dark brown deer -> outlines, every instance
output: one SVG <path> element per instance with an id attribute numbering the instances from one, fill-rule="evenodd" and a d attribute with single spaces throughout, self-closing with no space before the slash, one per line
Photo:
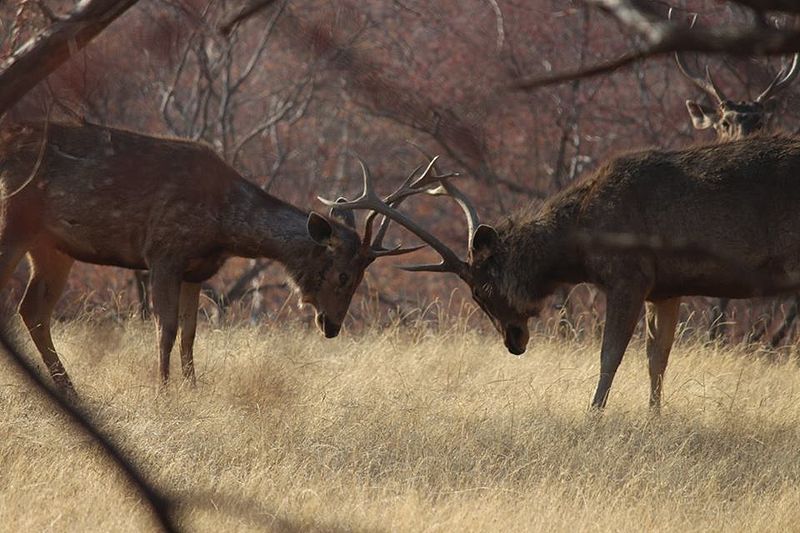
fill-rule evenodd
<path id="1" fill-rule="evenodd" d="M 768 127 L 776 96 L 790 85 L 800 73 L 800 54 L 795 54 L 789 67 L 782 69 L 763 92 L 754 99 L 737 101 L 728 99 L 713 80 L 708 66 L 703 77 L 691 74 L 680 55 L 676 53 L 675 58 L 680 72 L 696 86 L 709 95 L 715 107 L 711 108 L 691 100 L 685 102 L 694 127 L 700 130 L 712 128 L 720 141 L 735 140 L 763 131 Z"/>
<path id="2" fill-rule="evenodd" d="M 371 232 L 376 213 L 368 215 L 363 238 L 355 231 L 353 213 L 334 209 L 329 217 L 304 211 L 274 197 L 247 181 L 204 145 L 183 140 L 159 138 L 85 123 L 76 125 L 49 123 L 10 126 L 0 136 L 0 290 L 4 287 L 18 262 L 27 254 L 32 274 L 19 311 L 55 383 L 68 392 L 75 391 L 54 347 L 50 331 L 51 315 L 74 261 L 149 270 L 152 284 L 153 312 L 157 327 L 160 380 L 168 381 L 170 354 L 179 329 L 183 378 L 195 383 L 193 352 L 200 283 L 214 275 L 230 256 L 267 257 L 282 263 L 304 302 L 316 310 L 316 324 L 326 337 L 336 337 L 364 270 L 378 257 L 405 253 L 414 249 L 384 249 L 381 244 L 389 221 L 385 218 L 373 242 Z M 424 189 L 425 173 L 415 180 L 413 173 L 402 187 L 386 199 L 390 204 Z"/>
<path id="3" fill-rule="evenodd" d="M 699 76 L 690 72 L 680 54 L 676 53 L 675 60 L 679 70 L 687 79 L 709 96 L 715 107 L 710 108 L 689 99 L 685 103 L 694 127 L 700 130 L 712 128 L 718 141 L 737 140 L 766 130 L 769 126 L 769 120 L 776 102 L 775 98 L 795 80 L 800 72 L 800 54 L 795 54 L 789 67 L 781 69 L 762 93 L 752 100 L 735 101 L 728 99 L 715 82 L 706 64 L 705 76 Z M 725 334 L 726 314 L 731 300 L 722 297 L 714 311 L 709 336 L 713 340 Z"/>
<path id="4" fill-rule="evenodd" d="M 474 299 L 502 334 L 507 349 L 514 354 L 524 353 L 529 338 L 528 317 L 536 316 L 544 299 L 562 284 L 593 283 L 607 294 L 607 313 L 603 333 L 599 382 L 591 405 L 604 408 L 615 375 L 646 301 L 653 309 L 647 320 L 646 346 L 649 362 L 651 407 L 660 407 L 663 379 L 677 322 L 680 297 L 695 295 L 738 298 L 786 292 L 790 287 L 785 280 L 800 277 L 800 139 L 783 136 L 757 136 L 743 140 L 694 147 L 678 151 L 645 151 L 614 158 L 593 175 L 568 187 L 537 209 L 528 208 L 500 221 L 496 227 L 479 224 L 477 213 L 467 197 L 446 181 L 429 193 L 452 195 L 467 215 L 469 256 L 467 262 L 419 225 L 398 216 L 392 217 L 435 249 L 442 258 L 440 264 L 412 266 L 407 270 L 456 273 L 470 287 Z M 709 250 L 707 254 L 660 253 L 648 246 L 620 250 L 585 245 L 585 235 L 631 235 L 635 240 L 691 243 L 690 250 Z M 343 208 L 376 210 L 390 215 L 393 210 L 368 190 L 356 200 L 339 205 Z M 725 258 L 736 258 L 736 269 Z"/>

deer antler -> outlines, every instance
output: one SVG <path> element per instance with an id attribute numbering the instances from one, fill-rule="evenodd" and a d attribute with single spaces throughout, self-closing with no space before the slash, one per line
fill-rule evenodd
<path id="1" fill-rule="evenodd" d="M 680 72 L 690 81 L 699 88 L 714 98 L 715 98 L 718 104 L 723 102 L 728 99 L 717 86 L 711 76 L 709 67 L 706 64 L 705 71 L 705 79 L 690 74 L 679 53 L 675 52 L 675 59 Z"/>
<path id="2" fill-rule="evenodd" d="M 469 199 L 463 192 L 450 182 L 442 179 L 449 176 L 436 173 L 434 177 L 438 176 L 440 185 L 436 188 L 427 190 L 427 193 L 434 196 L 450 196 L 461 208 L 464 213 L 467 220 L 468 232 L 467 242 L 469 250 L 471 247 L 471 240 L 476 228 L 480 225 L 479 217 L 473 203 Z M 454 272 L 465 278 L 462 274 L 450 268 L 447 258 L 442 256 L 444 262 L 436 264 L 405 265 L 398 267 L 404 270 L 417 272 L 421 271 L 440 272 Z M 430 161 L 430 165 L 436 172 L 436 164 L 438 156 L 432 157 L 420 147 L 417 144 L 410 143 Z"/>
<path id="3" fill-rule="evenodd" d="M 430 175 L 437 158 L 433 158 L 424 171 L 417 179 L 413 177 L 416 171 L 411 173 L 397 190 L 382 200 L 376 193 L 373 186 L 371 174 L 366 164 L 359 157 L 363 178 L 363 192 L 358 198 L 352 201 L 337 203 L 333 201 L 318 197 L 321 202 L 329 206 L 334 206 L 338 209 L 366 209 L 371 211 L 365 223 L 364 243 L 369 242 L 375 217 L 379 214 L 384 216 L 386 226 L 382 225 L 371 247 L 374 255 L 397 255 L 400 249 L 386 250 L 378 249 L 385 234 L 389 219 L 397 222 L 429 245 L 441 255 L 448 271 L 456 273 L 462 277 L 466 276 L 468 271 L 467 265 L 452 250 L 410 218 L 394 208 L 406 198 L 413 195 L 427 192 L 429 187 L 458 174 Z"/>
<path id="4" fill-rule="evenodd" d="M 432 158 L 428 157 L 430 161 L 427 165 L 420 165 L 411 172 L 404 181 L 400 188 L 385 199 L 385 203 L 396 209 L 407 197 L 424 192 L 433 192 L 429 188 L 434 185 L 441 184 L 443 180 L 454 177 L 459 177 L 459 172 L 450 172 L 443 174 L 431 174 L 431 171 L 436 169 L 435 164 L 439 157 L 438 155 Z M 373 246 L 380 247 L 383 239 L 388 229 L 391 219 L 384 216 L 374 241 Z M 424 171 L 415 180 L 413 176 L 425 166 Z"/>
<path id="5" fill-rule="evenodd" d="M 795 53 L 787 72 L 787 67 L 782 68 L 767 88 L 756 98 L 756 102 L 763 102 L 773 97 L 778 93 L 783 90 L 795 80 L 800 72 L 800 53 Z"/>
<path id="6" fill-rule="evenodd" d="M 718 105 L 727 99 L 722 91 L 718 88 L 711 75 L 707 64 L 705 68 L 705 79 L 690 73 L 679 52 L 675 52 L 674 56 L 679 70 L 686 78 L 699 88 L 717 100 Z M 690 28 L 694 28 L 698 16 L 694 14 L 690 22 Z M 668 12 L 668 19 L 672 20 L 673 9 L 671 7 Z"/>

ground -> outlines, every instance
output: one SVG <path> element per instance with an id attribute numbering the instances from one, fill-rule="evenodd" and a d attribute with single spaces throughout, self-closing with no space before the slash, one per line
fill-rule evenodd
<path id="1" fill-rule="evenodd" d="M 596 381 L 599 355 L 596 343 L 571 343 L 535 335 L 524 358 L 509 356 L 495 332 L 475 332 L 458 323 L 445 327 L 392 327 L 325 340 L 315 331 L 299 326 L 201 326 L 197 342 L 198 385 L 195 391 L 175 383 L 159 394 L 155 387 L 155 343 L 152 326 L 134 321 L 118 324 L 82 320 L 56 326 L 54 335 L 86 409 L 104 432 L 111 436 L 176 504 L 176 518 L 185 531 L 763 531 L 789 531 L 800 522 L 800 369 L 793 357 L 778 358 L 688 340 L 678 344 L 668 371 L 665 406 L 660 417 L 648 413 L 646 364 L 640 340 L 629 349 L 603 416 L 587 416 L 587 406 Z M 3 362 L 0 374 L 0 524 L 7 531 L 146 531 L 155 528 L 146 508 L 96 446 L 43 404 Z M 174 355 L 173 376 L 180 375 Z"/>

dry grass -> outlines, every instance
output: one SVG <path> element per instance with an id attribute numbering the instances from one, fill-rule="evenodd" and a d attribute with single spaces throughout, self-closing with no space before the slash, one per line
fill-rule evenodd
<path id="1" fill-rule="evenodd" d="M 174 386 L 159 396 L 153 386 L 155 360 L 152 327 L 131 322 L 122 327 L 84 321 L 58 326 L 55 336 L 89 413 L 179 505 L 179 522 L 190 531 L 531 531 L 673 531 L 792 531 L 800 521 L 800 373 L 795 361 L 776 363 L 733 351 L 687 342 L 678 346 L 667 379 L 667 403 L 661 417 L 648 416 L 645 359 L 635 345 L 624 362 L 606 414 L 594 420 L 585 414 L 597 373 L 597 347 L 534 338 L 525 358 L 509 357 L 494 334 L 476 334 L 455 325 L 444 331 L 393 328 L 325 341 L 316 332 L 296 327 L 281 330 L 250 327 L 200 328 L 197 350 L 201 382 L 195 391 Z M 153 528 L 146 510 L 90 442 L 76 434 L 26 390 L 4 366 L 0 371 L 0 522 L 6 530 L 142 531 Z"/>

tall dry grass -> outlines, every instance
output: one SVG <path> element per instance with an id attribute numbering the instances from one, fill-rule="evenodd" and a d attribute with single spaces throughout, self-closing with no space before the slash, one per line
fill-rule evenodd
<path id="1" fill-rule="evenodd" d="M 633 345 L 620 370 L 607 411 L 600 418 L 587 417 L 586 408 L 596 380 L 598 352 L 597 344 L 577 344 L 535 336 L 525 358 L 508 356 L 496 334 L 469 331 L 461 320 L 438 326 L 381 328 L 328 340 L 300 325 L 269 329 L 255 326 L 201 327 L 196 347 L 200 383 L 195 391 L 174 385 L 159 395 L 154 388 L 155 363 L 153 326 L 138 323 L 102 324 L 87 320 L 58 325 L 54 335 L 88 412 L 177 504 L 178 521 L 188 531 L 647 531 L 794 531 L 800 520 L 800 370 L 794 359 L 777 360 L 688 340 L 678 344 L 668 371 L 665 408 L 658 418 L 648 414 L 646 364 L 640 343 Z M 10 531 L 141 531 L 154 528 L 146 509 L 95 447 L 21 385 L 5 365 L 0 370 L 0 527 Z"/>

